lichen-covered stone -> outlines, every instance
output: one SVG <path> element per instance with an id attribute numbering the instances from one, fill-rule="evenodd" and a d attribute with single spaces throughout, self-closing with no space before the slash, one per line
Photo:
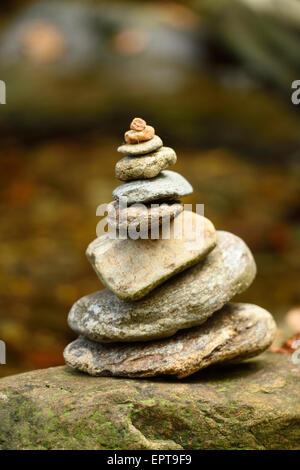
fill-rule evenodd
<path id="1" fill-rule="evenodd" d="M 160 137 L 156 135 L 153 135 L 155 136 L 151 139 L 147 141 L 135 144 L 129 144 L 127 143 L 122 145 L 118 147 L 118 152 L 127 155 L 142 155 L 153 152 L 157 150 L 162 147 L 163 143 Z"/>
<path id="2" fill-rule="evenodd" d="M 79 334 L 100 342 L 123 341 L 141 341 L 171 336 L 181 329 L 199 325 L 225 304 L 231 300 L 233 296 L 247 289 L 254 279 L 256 272 L 256 265 L 250 250 L 240 238 L 227 232 L 217 232 L 218 238 L 217 246 L 208 254 L 206 258 L 195 266 L 174 277 L 158 287 L 144 299 L 134 302 L 124 302 L 107 289 L 86 296 L 78 300 L 73 306 L 69 314 L 68 321 L 71 328 Z"/>
<path id="3" fill-rule="evenodd" d="M 169 223 L 166 228 L 170 230 L 168 238 L 151 239 L 151 234 L 145 233 L 146 239 L 133 239 L 129 238 L 121 239 L 116 238 L 110 239 L 108 233 L 96 239 L 88 246 L 86 254 L 100 279 L 118 298 L 125 300 L 137 300 L 143 298 L 157 286 L 176 274 L 195 264 L 214 248 L 216 244 L 216 232 L 212 223 L 207 219 L 195 213 L 188 211 L 184 211 Z M 135 235 L 135 232 L 130 235 Z"/>
<path id="4" fill-rule="evenodd" d="M 116 164 L 115 171 L 116 178 L 120 179 L 122 181 L 127 181 L 131 180 L 152 178 L 158 175 L 161 171 L 166 169 L 175 164 L 177 159 L 175 151 L 171 148 L 167 147 L 162 147 L 155 152 L 139 157 L 133 157 L 127 156 L 122 159 Z"/>
<path id="5" fill-rule="evenodd" d="M 165 170 L 160 173 L 159 175 L 154 178 L 145 180 L 143 179 L 131 181 L 123 184 L 115 188 L 113 195 L 114 199 L 118 201 L 121 197 L 125 198 L 128 205 L 136 203 L 145 203 L 160 200 L 174 200 L 192 193 L 193 189 L 189 182 L 181 175 L 176 172 Z"/>
<path id="6" fill-rule="evenodd" d="M 213 364 L 235 360 L 237 362 L 259 354 L 272 344 L 275 336 L 276 326 L 271 315 L 265 310 L 257 306 L 248 304 L 232 304 L 226 305 L 201 326 L 183 330 L 172 337 L 158 341 L 142 342 L 121 345 L 117 344 L 105 344 L 97 343 L 83 337 L 79 338 L 67 346 L 64 352 L 65 361 L 69 366 L 94 376 L 149 377 L 160 375 L 175 375 L 179 380 Z"/>
<path id="7" fill-rule="evenodd" d="M 91 377 L 64 367 L 51 368 L 8 377 L 0 380 L 0 450 L 26 449 L 46 449 L 153 450 L 192 449 L 281 450 L 300 450 L 300 397 L 299 392 L 300 366 L 292 363 L 290 355 L 265 353 L 259 357 L 240 364 L 209 368 L 180 381 L 173 379 L 130 379 L 99 377 Z"/>

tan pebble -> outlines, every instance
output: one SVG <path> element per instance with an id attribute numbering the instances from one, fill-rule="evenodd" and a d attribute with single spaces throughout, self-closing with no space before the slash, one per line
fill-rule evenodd
<path id="1" fill-rule="evenodd" d="M 141 131 L 145 129 L 146 125 L 146 121 L 140 118 L 134 118 L 131 123 L 130 125 L 130 129 L 136 131 Z"/>
<path id="2" fill-rule="evenodd" d="M 142 131 L 138 131 L 130 130 L 125 133 L 125 139 L 126 143 L 133 144 L 150 140 L 154 137 L 155 133 L 154 127 L 150 126 L 146 126 Z"/>

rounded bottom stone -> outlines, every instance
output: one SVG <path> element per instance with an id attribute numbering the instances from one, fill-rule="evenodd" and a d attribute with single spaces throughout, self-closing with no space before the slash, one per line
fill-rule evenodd
<path id="1" fill-rule="evenodd" d="M 276 325 L 270 313 L 260 307 L 249 304 L 231 304 L 226 305 L 211 318 L 201 326 L 180 331 L 171 338 L 143 343 L 139 342 L 130 344 L 103 344 L 97 343 L 83 337 L 79 338 L 67 346 L 64 352 L 64 357 L 67 365 L 94 376 L 149 377 L 161 375 L 171 375 L 181 379 L 213 364 L 231 361 L 240 361 L 258 355 L 271 345 L 275 337 Z"/>

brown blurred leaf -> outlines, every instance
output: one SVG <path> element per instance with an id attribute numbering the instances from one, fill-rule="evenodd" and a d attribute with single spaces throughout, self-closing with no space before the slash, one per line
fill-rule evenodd
<path id="1" fill-rule="evenodd" d="M 59 347 L 44 350 L 46 351 L 34 350 L 24 354 L 22 359 L 28 363 L 29 363 L 31 367 L 38 368 L 43 368 L 51 366 L 58 366 L 64 364 L 63 353 L 63 346 Z"/>
<path id="2" fill-rule="evenodd" d="M 296 350 L 297 350 L 299 346 L 298 344 L 298 340 L 300 340 L 300 332 L 298 332 L 285 341 L 280 347 L 274 346 L 272 346 L 269 348 L 271 352 L 285 354 L 291 354 Z"/>

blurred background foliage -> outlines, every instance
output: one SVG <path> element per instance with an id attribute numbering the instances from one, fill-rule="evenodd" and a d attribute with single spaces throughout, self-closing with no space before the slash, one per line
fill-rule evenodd
<path id="1" fill-rule="evenodd" d="M 230 230 L 244 238 L 254 252 L 258 267 L 258 275 L 254 284 L 240 299 L 259 304 L 272 311 L 281 325 L 287 312 L 299 312 L 300 234 L 300 109 L 291 102 L 291 82 L 300 78 L 299 38 L 300 34 L 300 4 L 297 0 L 199 0 L 183 2 L 151 1 L 29 1 L 2 2 L 0 22 L 0 79 L 7 83 L 7 104 L 0 106 L 1 165 L 0 296 L 0 338 L 7 343 L 7 365 L 0 367 L 0 376 L 62 363 L 62 349 L 74 336 L 66 324 L 68 310 L 78 298 L 102 287 L 84 255 L 85 247 L 96 235 L 96 206 L 111 200 L 111 192 L 118 183 L 114 176 L 114 166 L 119 157 L 116 151 L 133 116 L 141 116 L 154 125 L 165 144 L 175 148 L 179 159 L 175 169 L 183 174 L 194 186 L 195 192 L 185 202 L 204 203 L 206 216 L 212 219 L 217 229 Z"/>

